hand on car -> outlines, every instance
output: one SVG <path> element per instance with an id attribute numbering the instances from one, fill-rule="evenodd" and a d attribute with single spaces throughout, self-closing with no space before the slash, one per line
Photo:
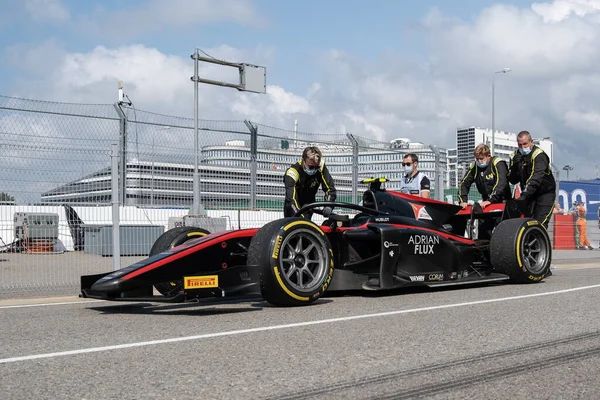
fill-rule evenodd
<path id="1" fill-rule="evenodd" d="M 468 207 L 468 203 L 464 202 L 463 202 L 459 204 L 462 209 L 466 209 Z"/>
<path id="2" fill-rule="evenodd" d="M 523 202 L 528 202 L 528 196 L 525 192 L 521 193 L 519 197 L 514 200 L 518 201 Z"/>
<path id="3" fill-rule="evenodd" d="M 484 209 L 492 203 L 489 201 L 484 201 L 481 203 L 481 207 Z"/>

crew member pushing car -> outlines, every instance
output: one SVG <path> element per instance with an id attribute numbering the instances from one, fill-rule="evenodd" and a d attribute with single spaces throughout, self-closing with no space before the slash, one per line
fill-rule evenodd
<path id="1" fill-rule="evenodd" d="M 551 170 L 549 157 L 542 149 L 534 145 L 531 135 L 528 131 L 521 131 L 517 136 L 517 143 L 519 148 L 511 154 L 509 176 L 509 182 L 513 184 L 519 183 L 521 188 L 520 196 L 518 200 L 525 203 L 525 209 L 530 213 L 532 218 L 536 219 L 547 230 L 556 195 L 556 183 Z"/>
<path id="2" fill-rule="evenodd" d="M 508 181 L 508 167 L 506 162 L 500 158 L 492 155 L 489 147 L 484 144 L 478 144 L 474 151 L 475 162 L 471 164 L 469 169 L 461 181 L 459 192 L 459 201 L 460 205 L 464 210 L 468 205 L 467 198 L 471 185 L 475 182 L 477 189 L 482 197 L 481 207 L 485 209 L 488 205 L 496 203 L 502 203 L 511 197 L 511 193 Z"/>
<path id="3" fill-rule="evenodd" d="M 323 201 L 335 201 L 337 194 L 334 181 L 329 172 L 326 166 L 320 150 L 315 146 L 309 146 L 304 149 L 301 160 L 289 167 L 284 176 L 285 192 L 284 217 L 291 217 L 295 215 L 303 205 L 312 203 L 316 201 L 316 195 L 320 186 L 325 193 Z M 327 219 L 332 211 L 331 207 L 324 207 L 322 213 Z M 304 218 L 311 219 L 313 213 L 309 211 L 300 215 Z"/>

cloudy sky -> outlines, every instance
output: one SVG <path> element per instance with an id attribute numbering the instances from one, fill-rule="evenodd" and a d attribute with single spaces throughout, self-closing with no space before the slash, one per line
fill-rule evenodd
<path id="1" fill-rule="evenodd" d="M 314 0 L 294 1 L 260 0 L 101 0 L 3 0 L 0 4 L 0 95 L 66 102 L 113 103 L 117 98 L 117 80 L 124 80 L 126 92 L 139 109 L 187 117 L 193 117 L 193 64 L 190 56 L 197 47 L 216 58 L 267 66 L 267 95 L 242 93 L 232 89 L 202 85 L 200 91 L 201 119 L 246 119 L 291 130 L 296 118 L 301 131 L 355 134 L 382 140 L 403 137 L 454 148 L 456 127 L 491 126 L 491 84 L 496 76 L 496 128 L 509 131 L 529 130 L 537 137 L 551 136 L 556 144 L 555 165 L 574 165 L 570 178 L 595 178 L 595 164 L 599 162 L 600 84 L 600 0 L 558 0 L 534 3 L 521 0 L 433 0 L 405 1 L 383 0 Z M 201 77 L 236 82 L 237 70 L 203 63 Z M 509 74 L 493 74 L 504 67 L 513 69 Z"/>

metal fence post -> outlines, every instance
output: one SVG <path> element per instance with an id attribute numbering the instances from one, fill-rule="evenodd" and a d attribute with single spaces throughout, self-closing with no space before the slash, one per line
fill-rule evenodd
<path id="1" fill-rule="evenodd" d="M 347 136 L 352 144 L 352 170 L 351 168 L 352 174 L 352 203 L 357 205 L 358 198 L 357 200 L 358 194 L 358 162 L 359 154 L 358 141 L 354 138 L 352 134 L 348 133 L 347 132 Z"/>
<path id="2" fill-rule="evenodd" d="M 199 67 L 198 60 L 199 54 L 198 49 L 195 49 L 195 53 L 192 57 L 194 60 L 194 77 L 192 78 L 194 82 L 194 161 L 193 184 L 193 203 L 190 212 L 193 215 L 199 215 L 204 211 L 201 205 L 201 192 L 199 158 L 200 147 L 199 142 L 199 131 L 198 108 L 199 88 L 198 73 Z"/>
<path id="3" fill-rule="evenodd" d="M 127 148 L 127 117 L 125 113 L 122 108 L 120 103 L 115 103 L 114 106 L 118 114 L 120 122 L 119 124 L 120 130 L 119 134 L 120 140 L 120 148 L 121 154 L 119 173 L 120 171 L 120 187 L 119 200 L 121 204 L 125 204 L 126 200 L 126 174 L 127 166 L 126 162 Z"/>
<path id="4" fill-rule="evenodd" d="M 254 124 L 249 120 L 245 120 L 244 122 L 249 130 L 250 132 L 250 196 L 249 209 L 256 209 L 256 194 L 257 172 L 257 146 L 258 126 Z"/>
<path id="5" fill-rule="evenodd" d="M 442 170 L 440 150 L 436 145 L 435 159 L 436 169 L 436 192 L 439 194 L 436 196 L 438 201 L 444 201 L 444 175 L 446 172 L 443 168 Z"/>
<path id="6" fill-rule="evenodd" d="M 444 201 L 444 176 L 445 172 L 442 168 L 441 163 L 441 157 L 438 150 L 436 153 L 436 186 L 438 195 L 437 196 L 437 200 L 442 201 Z"/>
<path id="7" fill-rule="evenodd" d="M 118 170 L 119 150 L 117 144 L 111 144 L 111 190 L 112 216 L 113 258 L 112 256 L 113 264 L 113 270 L 117 270 L 120 269 L 120 228 L 119 205 L 119 199 L 118 195 L 119 191 L 118 182 Z"/>

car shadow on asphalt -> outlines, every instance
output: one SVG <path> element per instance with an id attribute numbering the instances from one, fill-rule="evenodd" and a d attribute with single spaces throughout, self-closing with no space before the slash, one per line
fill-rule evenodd
<path id="1" fill-rule="evenodd" d="M 329 292 L 325 293 L 324 297 L 329 298 L 355 297 L 372 298 L 383 297 L 396 296 L 404 294 L 424 293 L 433 291 L 431 288 L 425 287 L 405 287 L 407 288 L 402 288 L 379 290 L 362 290 L 358 289 L 354 290 L 342 291 Z"/>
<path id="2" fill-rule="evenodd" d="M 200 308 L 197 304 L 184 304 L 177 306 L 168 306 L 152 304 L 141 304 L 133 304 L 117 306 L 97 307 L 93 307 L 88 309 L 100 312 L 104 314 L 118 314 L 141 315 L 160 315 L 177 316 L 181 315 L 198 316 L 220 315 L 259 311 L 260 308 L 237 307 L 235 308 L 221 308 L 201 306 Z"/>
<path id="3" fill-rule="evenodd" d="M 323 297 L 330 298 L 355 297 L 372 298 L 387 297 L 423 293 L 445 292 L 463 290 L 474 288 L 494 287 L 501 286 L 524 285 L 524 284 L 515 283 L 485 282 L 474 282 L 466 284 L 434 287 L 422 286 L 417 286 L 380 290 L 357 290 L 343 291 L 327 292 Z M 540 282 L 536 284 L 541 284 L 545 282 Z"/>
<path id="4" fill-rule="evenodd" d="M 316 301 L 307 305 L 287 306 L 280 306 L 269 303 L 265 300 L 263 300 L 261 304 L 260 302 L 260 307 L 263 308 L 274 308 L 285 309 L 303 307 L 312 307 L 319 306 L 331 303 L 333 302 L 333 300 L 325 299 L 322 297 Z M 322 295 L 325 296 L 327 295 Z"/>
<path id="5" fill-rule="evenodd" d="M 254 311 L 259 311 L 265 308 L 277 308 L 286 309 L 291 307 L 285 306 L 277 306 L 269 303 L 260 296 L 251 296 L 238 299 L 221 300 L 217 299 L 205 300 L 197 302 L 191 302 L 171 304 L 147 302 L 121 303 L 112 305 L 87 307 L 87 309 L 96 311 L 106 314 L 149 314 L 172 315 L 213 315 L 239 313 Z M 309 305 L 310 307 L 324 305 L 333 302 L 333 300 L 327 299 L 320 299 Z"/>
<path id="6" fill-rule="evenodd" d="M 210 299 L 195 302 L 177 303 L 141 302 L 123 303 L 119 303 L 103 306 L 88 307 L 88 309 L 100 312 L 106 314 L 146 314 L 169 315 L 211 315 L 240 313 L 260 310 L 262 306 L 260 297 L 250 296 L 235 301 L 231 300 Z M 232 305 L 238 307 L 231 307 Z"/>

